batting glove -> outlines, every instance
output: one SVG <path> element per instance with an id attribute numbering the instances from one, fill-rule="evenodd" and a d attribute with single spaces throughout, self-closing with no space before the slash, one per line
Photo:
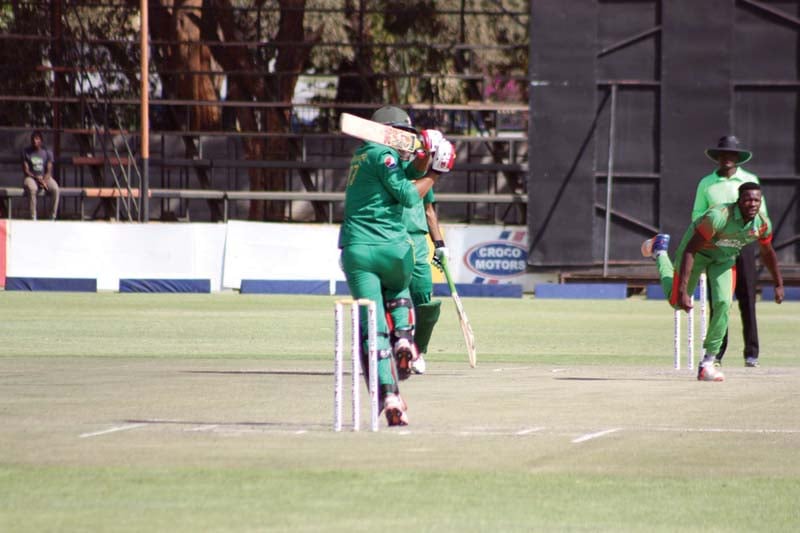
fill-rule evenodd
<path id="1" fill-rule="evenodd" d="M 436 152 L 438 147 L 444 138 L 442 133 L 440 131 L 432 129 L 422 130 L 421 135 L 424 147 L 431 153 Z"/>
<path id="2" fill-rule="evenodd" d="M 451 142 L 443 139 L 438 145 L 436 153 L 433 155 L 432 159 L 431 170 L 440 174 L 450 172 L 454 165 L 456 157 L 455 148 Z"/>
<path id="3" fill-rule="evenodd" d="M 437 267 L 440 271 L 444 271 L 443 263 L 449 261 L 450 257 L 449 250 L 445 245 L 444 241 L 438 240 L 440 241 L 434 241 L 434 256 L 432 262 L 433 265 Z"/>

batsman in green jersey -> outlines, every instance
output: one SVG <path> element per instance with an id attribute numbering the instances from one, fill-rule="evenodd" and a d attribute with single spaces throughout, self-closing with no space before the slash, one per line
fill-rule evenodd
<path id="1" fill-rule="evenodd" d="M 341 226 L 338 245 L 341 250 L 341 262 L 352 297 L 374 300 L 379 310 L 377 320 L 379 398 L 389 425 L 407 425 L 406 403 L 400 396 L 397 380 L 398 372 L 408 374 L 412 360 L 416 358 L 413 335 L 414 320 L 409 285 L 414 259 L 412 244 L 402 218 L 403 208 L 416 206 L 434 184 L 438 175 L 427 173 L 431 154 L 425 149 L 413 154 L 399 152 L 386 146 L 366 141 L 355 152 L 351 161 L 345 195 L 344 219 Z M 376 111 L 372 117 L 374 121 L 415 132 L 408 114 L 396 107 L 388 106 Z M 362 368 L 369 368 L 365 360 L 366 346 L 362 338 Z M 367 318 L 363 312 L 360 316 L 362 331 L 367 331 Z"/>
<path id="2" fill-rule="evenodd" d="M 442 255 L 449 258 L 449 252 L 444 243 L 444 238 L 438 223 L 438 218 L 435 208 L 435 196 L 432 188 L 423 198 L 423 203 L 404 209 L 403 220 L 413 244 L 415 258 L 413 271 L 409 287 L 415 314 L 415 342 L 419 355 L 412 363 L 412 371 L 417 374 L 424 374 L 426 370 L 425 356 L 434 327 L 439 319 L 441 300 L 433 300 L 433 287 L 431 266 L 428 260 L 428 236 L 432 240 L 434 247 L 433 263 L 440 267 Z M 432 154 L 430 173 L 439 174 L 449 172 L 452 168 L 455 158 L 455 150 L 451 142 L 445 139 L 441 132 L 428 129 L 424 133 Z"/>
<path id="3" fill-rule="evenodd" d="M 741 249 L 749 243 L 759 241 L 761 260 L 770 272 L 775 284 L 775 302 L 782 303 L 784 294 L 783 283 L 775 252 L 772 246 L 772 226 L 768 217 L 761 212 L 762 194 L 760 184 L 749 182 L 740 186 L 737 202 L 714 206 L 692 222 L 683 237 L 676 253 L 676 262 L 674 267 L 667 254 L 669 235 L 660 234 L 642 244 L 642 255 L 655 257 L 664 293 L 672 306 L 687 311 L 692 308 L 691 296 L 694 292 L 701 272 L 707 272 L 710 290 L 712 314 L 704 345 L 705 355 L 698 369 L 698 381 L 724 381 L 724 374 L 714 366 L 714 360 L 720 349 L 727 329 L 734 282 L 732 268 Z"/>

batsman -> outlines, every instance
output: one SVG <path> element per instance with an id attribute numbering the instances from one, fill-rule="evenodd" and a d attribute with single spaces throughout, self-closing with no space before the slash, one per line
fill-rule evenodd
<path id="1" fill-rule="evenodd" d="M 691 296 L 694 292 L 701 273 L 707 272 L 710 289 L 712 314 L 704 345 L 705 355 L 698 369 L 697 379 L 701 381 L 724 381 L 724 374 L 713 364 L 719 352 L 727 329 L 735 277 L 732 273 L 736 258 L 744 246 L 758 240 L 762 263 L 768 268 L 775 285 L 775 301 L 780 304 L 784 296 L 784 287 L 775 251 L 772 245 L 772 224 L 767 215 L 760 210 L 762 203 L 762 192 L 759 183 L 748 182 L 739 186 L 737 202 L 714 206 L 692 222 L 683 237 L 676 253 L 676 262 L 674 267 L 667 254 L 669 235 L 660 234 L 642 243 L 642 255 L 655 258 L 664 292 L 673 307 L 687 311 L 692 308 Z"/>
<path id="2" fill-rule="evenodd" d="M 379 312 L 377 321 L 379 402 L 390 426 L 408 425 L 407 405 L 399 394 L 398 375 L 408 376 L 412 362 L 418 357 L 414 341 L 414 315 L 409 286 L 414 263 L 413 246 L 402 217 L 404 208 L 411 208 L 420 203 L 441 174 L 428 172 L 430 164 L 438 168 L 453 161 L 444 162 L 439 155 L 431 156 L 430 141 L 426 132 L 417 132 L 406 112 L 397 107 L 387 106 L 379 109 L 372 116 L 373 121 L 419 134 L 422 140 L 422 147 L 412 152 L 401 152 L 381 144 L 366 141 L 356 149 L 351 160 L 346 186 L 344 216 L 339 235 L 342 268 L 352 297 L 374 300 L 378 308 L 386 311 L 385 315 Z M 361 331 L 367 332 L 367 318 L 363 310 L 360 315 Z M 365 339 L 362 339 L 362 368 L 367 368 Z"/>
<path id="3" fill-rule="evenodd" d="M 424 374 L 426 370 L 425 356 L 435 326 L 440 316 L 441 300 L 433 300 L 433 286 L 431 266 L 428 260 L 428 236 L 434 245 L 433 264 L 441 269 L 442 257 L 449 259 L 449 252 L 445 244 L 443 234 L 439 225 L 435 205 L 434 191 L 432 187 L 423 198 L 422 202 L 410 208 L 404 209 L 403 219 L 413 243 L 414 251 L 414 265 L 409 288 L 415 312 L 415 341 L 419 356 L 412 362 L 411 369 L 415 374 Z M 429 129 L 424 133 L 434 159 L 428 172 L 435 175 L 448 172 L 452 169 L 455 154 L 452 143 L 446 140 L 440 131 Z"/>

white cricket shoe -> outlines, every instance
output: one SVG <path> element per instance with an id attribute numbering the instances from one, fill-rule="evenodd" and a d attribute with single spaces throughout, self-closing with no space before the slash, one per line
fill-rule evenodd
<path id="1" fill-rule="evenodd" d="M 422 353 L 421 352 L 416 360 L 412 361 L 411 366 L 412 372 L 416 374 L 424 374 L 426 370 L 426 363 Z"/>
<path id="2" fill-rule="evenodd" d="M 399 379 L 404 380 L 408 378 L 412 371 L 412 364 L 419 356 L 413 343 L 406 338 L 400 337 L 395 343 L 393 350 L 395 360 Z"/>
<path id="3" fill-rule="evenodd" d="M 713 360 L 712 361 L 704 362 L 699 366 L 697 379 L 700 381 L 704 381 L 721 382 L 725 380 L 725 377 L 723 373 L 719 368 L 715 366 Z"/>
<path id="4" fill-rule="evenodd" d="M 388 394 L 384 400 L 384 411 L 388 426 L 404 426 L 408 425 L 408 416 L 406 412 L 407 406 L 401 397 L 397 394 Z"/>

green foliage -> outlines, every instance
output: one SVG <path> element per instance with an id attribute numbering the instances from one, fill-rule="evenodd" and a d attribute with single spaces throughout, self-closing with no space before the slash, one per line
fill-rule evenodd
<path id="1" fill-rule="evenodd" d="M 12 6 L 9 4 L 3 3 L 5 4 L 0 4 L 0 30 L 6 32 L 10 30 L 10 26 L 14 19 L 13 14 Z"/>
<path id="2" fill-rule="evenodd" d="M 0 33 L 14 36 L 13 40 L 6 40 L 0 48 L 0 63 L 3 67 L 0 76 L 0 94 L 19 95 L 26 94 L 40 96 L 52 94 L 52 81 L 48 71 L 40 68 L 49 64 L 48 55 L 49 43 L 46 38 L 48 26 L 47 19 L 36 4 L 15 3 L 15 5 L 4 4 L 0 10 Z M 0 125 L 14 125 L 23 124 L 37 126 L 47 124 L 52 109 L 48 104 L 37 102 L 26 102 L 22 105 L 5 105 L 0 107 Z"/>

